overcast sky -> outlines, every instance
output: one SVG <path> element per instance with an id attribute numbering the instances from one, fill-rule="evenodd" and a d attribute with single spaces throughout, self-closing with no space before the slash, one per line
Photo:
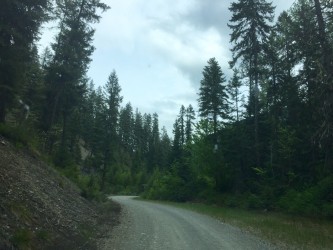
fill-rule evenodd
<path id="1" fill-rule="evenodd" d="M 172 1 L 164 0 L 103 0 L 112 8 L 102 15 L 101 23 L 95 25 L 96 29 L 94 44 L 96 49 L 93 55 L 88 75 L 94 82 L 96 86 L 104 85 L 111 71 L 115 69 L 118 76 L 124 98 L 123 105 L 130 101 L 134 109 L 138 108 L 142 113 L 151 113 L 155 112 L 159 114 L 160 127 L 165 126 L 171 136 L 173 123 L 177 116 L 181 105 L 187 106 L 191 104 L 197 109 L 197 97 L 203 67 L 207 64 L 208 58 L 215 57 L 218 61 L 223 71 L 227 76 L 227 81 L 231 74 L 228 64 L 231 58 L 229 39 L 230 29 L 226 26 L 231 16 L 228 8 L 233 0 L 176 0 Z M 276 16 L 283 10 L 287 10 L 292 4 L 294 0 L 272 0 L 276 7 Z M 40 42 L 43 48 L 52 41 L 52 31 L 46 30 Z"/>

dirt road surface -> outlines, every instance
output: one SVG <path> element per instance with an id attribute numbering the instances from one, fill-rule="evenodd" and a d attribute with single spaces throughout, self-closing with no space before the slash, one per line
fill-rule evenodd
<path id="1" fill-rule="evenodd" d="M 116 196 L 111 198 L 123 207 L 122 213 L 121 222 L 113 231 L 110 238 L 101 245 L 101 249 L 130 250 L 164 250 L 168 249 L 177 250 L 202 250 L 235 249 L 239 250 L 244 249 L 273 249 L 273 246 L 268 243 L 263 241 L 256 237 L 244 232 L 237 228 L 210 217 L 186 210 L 170 206 L 132 199 L 134 197 L 122 196 Z"/>

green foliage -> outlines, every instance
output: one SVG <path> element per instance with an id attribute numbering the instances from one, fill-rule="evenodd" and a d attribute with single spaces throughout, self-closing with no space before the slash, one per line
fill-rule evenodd
<path id="1" fill-rule="evenodd" d="M 302 191 L 288 190 L 286 194 L 282 196 L 278 204 L 284 210 L 291 213 L 296 214 L 301 214 L 309 216 L 324 216 L 333 218 L 333 177 L 331 176 L 322 180 L 315 185 L 308 188 Z"/>
<path id="2" fill-rule="evenodd" d="M 46 19 L 51 2 L 46 0 L 33 1 L 21 0 L 16 1 L 4 0 L 1 3 L 0 17 L 1 15 L 0 36 L 0 59 L 1 57 L 0 66 L 0 122 L 5 122 L 7 113 L 16 101 L 18 93 L 24 82 L 24 79 L 30 56 L 31 48 L 38 36 L 38 32 L 41 25 Z"/>
<path id="3" fill-rule="evenodd" d="M 16 146 L 20 147 L 21 146 L 28 146 L 29 142 L 33 141 L 32 140 L 31 134 L 25 129 L 21 127 L 11 127 L 11 126 L 0 123 L 0 134 L 8 139 L 13 142 Z"/>
<path id="4" fill-rule="evenodd" d="M 190 169 L 187 167 L 178 163 L 174 163 L 169 171 L 160 172 L 159 170 L 155 171 L 149 183 L 146 191 L 144 192 L 143 197 L 150 199 L 166 200 L 175 201 L 185 201 L 193 199 L 196 195 L 201 185 L 197 185 L 199 183 L 192 174 Z"/>
<path id="5" fill-rule="evenodd" d="M 53 157 L 53 161 L 56 166 L 65 169 L 71 169 L 73 170 L 70 170 L 75 172 L 75 162 L 72 154 L 66 149 L 62 147 L 59 147 L 57 151 L 55 153 Z M 71 174 L 67 175 L 70 176 L 71 176 Z M 75 175 L 74 173 L 73 175 Z"/>
<path id="6" fill-rule="evenodd" d="M 105 196 L 101 191 L 99 183 L 101 183 L 100 182 L 97 176 L 91 175 L 86 175 L 82 174 L 78 176 L 78 181 L 77 183 L 81 190 L 81 195 L 85 198 L 89 200 L 94 200 L 100 202 L 105 201 L 106 197 Z"/>
<path id="7" fill-rule="evenodd" d="M 200 116 L 204 119 L 209 119 L 213 124 L 213 130 L 215 137 L 217 132 L 218 126 L 218 119 L 224 119 L 224 120 L 229 118 L 229 106 L 226 82 L 225 76 L 219 64 L 215 58 L 208 59 L 208 65 L 204 67 L 202 74 L 203 74 L 203 78 L 200 83 L 199 96 L 198 102 L 199 106 L 199 112 Z"/>

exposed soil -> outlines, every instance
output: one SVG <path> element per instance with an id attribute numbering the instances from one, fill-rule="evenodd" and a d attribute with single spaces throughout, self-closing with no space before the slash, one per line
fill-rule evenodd
<path id="1" fill-rule="evenodd" d="M 80 190 L 67 179 L 62 176 L 54 169 L 43 162 L 33 153 L 15 148 L 10 142 L 0 136 L 0 249 L 97 249 L 97 243 L 102 237 L 106 236 L 110 237 L 109 232 L 112 227 L 117 224 L 120 207 L 114 203 L 107 203 L 103 205 L 93 203 L 83 198 L 80 194 Z"/>

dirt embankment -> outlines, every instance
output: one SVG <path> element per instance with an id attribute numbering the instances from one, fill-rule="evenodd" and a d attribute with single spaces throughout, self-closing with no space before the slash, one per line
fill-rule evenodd
<path id="1" fill-rule="evenodd" d="M 68 180 L 60 175 L 52 168 L 38 159 L 32 154 L 16 148 L 9 142 L 0 136 L 0 249 L 97 249 L 97 239 L 103 236 L 110 227 L 117 223 L 117 218 L 119 211 L 119 207 L 115 204 L 110 204 L 102 206 L 95 204 L 84 199 L 80 194 L 80 190 Z"/>

